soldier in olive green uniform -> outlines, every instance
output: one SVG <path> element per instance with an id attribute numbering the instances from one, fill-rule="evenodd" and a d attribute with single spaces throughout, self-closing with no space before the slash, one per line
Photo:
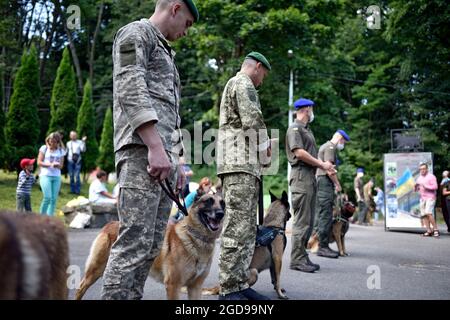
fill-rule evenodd
<path id="1" fill-rule="evenodd" d="M 269 63 L 265 57 L 259 53 L 253 51 L 245 59 L 240 72 L 228 81 L 223 93 L 221 102 L 217 150 L 217 174 L 222 179 L 223 189 L 223 195 L 226 207 L 223 231 L 221 238 L 221 249 L 219 263 L 220 300 L 263 300 L 267 298 L 259 294 L 248 286 L 249 268 L 255 245 L 257 223 L 256 219 L 258 198 L 262 167 L 270 155 L 270 143 L 264 123 L 257 91 L 255 87 L 259 86 L 271 68 Z"/>
<path id="2" fill-rule="evenodd" d="M 174 53 L 168 42 L 184 36 L 187 30 L 198 18 L 198 12 L 192 0 L 159 0 L 156 5 L 155 12 L 150 18 L 130 23 L 119 30 L 115 36 L 113 48 L 114 128 L 114 146 L 116 167 L 120 189 L 118 201 L 120 228 L 117 241 L 113 244 L 104 275 L 102 299 L 142 299 L 143 289 L 150 267 L 160 250 L 172 204 L 171 200 L 161 189 L 158 182 L 168 177 L 174 188 L 176 181 L 179 189 L 183 186 L 184 175 L 178 166 L 179 147 L 180 143 L 179 132 L 180 119 L 179 115 L 180 83 L 178 72 L 174 62 Z"/>
<path id="3" fill-rule="evenodd" d="M 314 136 L 308 124 L 314 120 L 313 110 L 314 102 L 307 99 L 299 99 L 293 105 L 297 109 L 295 122 L 289 128 L 286 134 L 286 150 L 288 160 L 292 168 L 289 180 L 290 189 L 292 193 L 292 205 L 294 212 L 293 228 L 292 232 L 291 269 L 307 272 L 314 272 L 320 268 L 320 266 L 311 262 L 306 251 L 306 246 L 312 230 L 314 216 L 316 196 L 316 179 L 315 175 L 317 166 L 323 170 L 333 172 L 334 166 L 329 162 L 324 162 L 317 158 L 317 148 Z"/>
<path id="4" fill-rule="evenodd" d="M 334 199 L 335 191 L 340 192 L 342 189 L 336 174 L 330 174 L 318 167 L 317 172 L 317 195 L 315 219 L 317 223 L 317 230 L 319 237 L 319 249 L 316 255 L 331 258 L 338 258 L 339 253 L 334 251 L 329 248 L 329 235 L 332 224 Z M 331 140 L 322 145 L 319 150 L 318 157 L 322 161 L 336 164 L 337 151 L 343 149 L 346 142 L 350 140 L 347 134 L 342 130 L 338 130 L 333 136 Z"/>

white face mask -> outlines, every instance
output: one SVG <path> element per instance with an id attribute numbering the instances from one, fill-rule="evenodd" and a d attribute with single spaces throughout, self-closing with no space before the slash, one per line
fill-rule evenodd
<path id="1" fill-rule="evenodd" d="M 339 144 L 341 143 L 337 144 L 337 149 L 339 150 L 343 150 L 344 148 L 344 144 Z"/>
<path id="2" fill-rule="evenodd" d="M 314 120 L 314 114 L 312 110 L 309 116 L 309 123 L 312 123 Z"/>

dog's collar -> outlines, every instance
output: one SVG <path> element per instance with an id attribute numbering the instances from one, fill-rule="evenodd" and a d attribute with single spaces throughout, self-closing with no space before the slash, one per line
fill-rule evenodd
<path id="1" fill-rule="evenodd" d="M 190 225 L 186 225 L 187 231 L 193 236 L 197 239 L 201 240 L 202 242 L 209 243 L 214 243 L 215 239 L 215 237 L 207 237 L 203 235 L 194 228 L 193 229 Z"/>
<path id="2" fill-rule="evenodd" d="M 339 214 L 336 218 L 335 216 L 335 220 L 338 221 L 343 221 L 347 223 L 349 222 L 348 219 L 344 218 L 340 215 Z"/>

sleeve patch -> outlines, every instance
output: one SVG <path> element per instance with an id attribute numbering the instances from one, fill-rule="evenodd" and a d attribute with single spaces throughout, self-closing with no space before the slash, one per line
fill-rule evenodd
<path id="1" fill-rule="evenodd" d="M 135 65 L 136 63 L 136 53 L 135 44 L 133 43 L 125 43 L 127 44 L 122 44 L 120 47 L 120 63 L 121 67 L 124 67 L 130 65 Z"/>

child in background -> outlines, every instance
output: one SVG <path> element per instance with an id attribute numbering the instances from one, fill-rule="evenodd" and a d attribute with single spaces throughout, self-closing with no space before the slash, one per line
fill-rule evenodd
<path id="1" fill-rule="evenodd" d="M 35 159 L 24 158 L 20 161 L 20 165 L 22 169 L 19 175 L 18 183 L 16 191 L 16 207 L 17 211 L 21 211 L 32 212 L 31 203 L 31 191 L 32 187 L 36 180 L 32 174 L 34 167 Z"/>

